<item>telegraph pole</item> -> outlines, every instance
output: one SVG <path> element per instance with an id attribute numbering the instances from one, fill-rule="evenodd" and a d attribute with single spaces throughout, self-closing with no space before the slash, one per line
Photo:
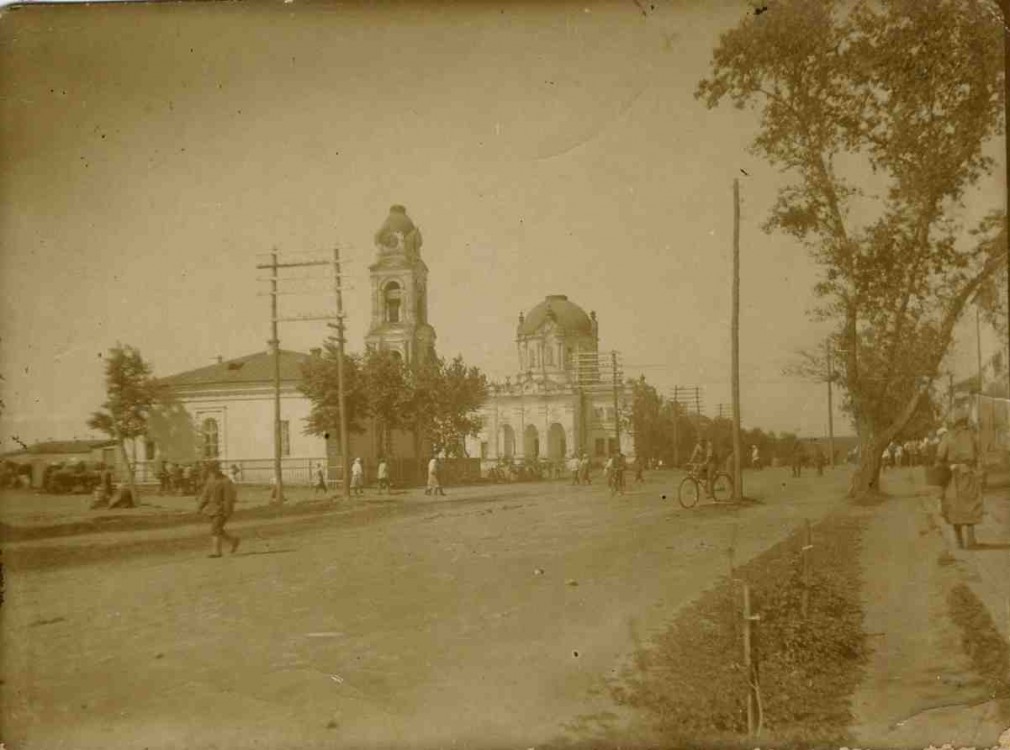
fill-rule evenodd
<path id="1" fill-rule="evenodd" d="M 743 497 L 741 467 L 740 403 L 739 357 L 740 259 L 740 213 L 739 180 L 735 178 L 733 184 L 734 209 L 733 214 L 733 266 L 732 297 L 732 325 L 731 329 L 732 349 L 733 452 L 733 463 L 734 499 L 740 501 Z"/>
<path id="2" fill-rule="evenodd" d="M 679 440 L 678 434 L 679 408 L 678 395 L 679 397 L 679 387 L 675 385 L 673 399 L 673 431 L 674 453 L 674 468 L 679 467 L 680 463 Z"/>
<path id="3" fill-rule="evenodd" d="M 341 484 L 344 498 L 350 497 L 349 488 L 349 452 L 346 410 L 344 370 L 345 344 L 345 331 L 342 292 L 342 280 L 340 254 L 339 247 L 335 247 L 333 266 L 337 316 L 338 354 L 337 372 L 338 376 L 338 399 L 340 416 L 339 421 L 339 435 L 341 450 Z"/>
<path id="4" fill-rule="evenodd" d="M 284 501 L 282 470 L 282 442 L 280 380 L 280 354 L 278 324 L 278 273 L 279 267 L 276 247 L 271 252 L 271 325 L 272 337 L 270 343 L 273 349 L 274 379 L 274 487 L 276 494 L 272 501 L 280 505 Z"/>
<path id="5" fill-rule="evenodd" d="M 619 398 L 618 388 L 619 384 L 617 352 L 612 350 L 611 354 L 613 385 L 613 396 L 615 419 L 615 434 L 616 450 L 621 453 L 620 438 L 620 421 Z"/>
<path id="6" fill-rule="evenodd" d="M 273 350 L 274 390 L 274 447 L 275 503 L 284 503 L 282 462 L 283 446 L 281 412 L 280 343 L 278 323 L 283 322 L 318 320 L 333 320 L 334 315 L 307 315 L 282 318 L 279 313 L 278 305 L 280 269 L 321 266 L 328 265 L 328 261 L 279 262 L 277 248 L 270 251 L 270 264 L 257 264 L 256 269 L 265 269 L 270 271 L 271 323 L 271 338 L 269 342 Z"/>

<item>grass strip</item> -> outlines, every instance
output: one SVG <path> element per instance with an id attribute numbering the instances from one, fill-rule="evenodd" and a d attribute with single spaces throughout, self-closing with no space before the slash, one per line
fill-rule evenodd
<path id="1" fill-rule="evenodd" d="M 737 570 L 736 577 L 750 585 L 752 608 L 761 617 L 755 639 L 762 711 L 761 743 L 775 742 L 775 748 L 837 746 L 849 742 L 850 699 L 860 680 L 868 652 L 861 612 L 859 550 L 864 521 L 842 515 L 830 517 L 813 527 L 812 569 L 808 617 L 801 615 L 803 584 L 801 553 L 803 538 L 799 530 Z M 610 683 L 611 694 L 619 704 L 638 709 L 666 746 L 755 746 L 747 737 L 746 703 L 747 685 L 742 653 L 741 585 L 726 578 L 680 612 L 668 629 L 647 646 L 638 648 L 632 664 Z"/>
<path id="2" fill-rule="evenodd" d="M 961 632 L 962 647 L 969 658 L 976 673 L 984 680 L 992 698 L 997 699 L 1010 696 L 1010 647 L 1001 635 L 989 612 L 970 587 L 963 583 L 958 583 L 949 591 L 948 602 L 951 618 Z"/>

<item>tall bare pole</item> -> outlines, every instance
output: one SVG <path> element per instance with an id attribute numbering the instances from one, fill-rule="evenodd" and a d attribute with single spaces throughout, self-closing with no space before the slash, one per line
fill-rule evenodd
<path id="1" fill-rule="evenodd" d="M 275 247 L 271 252 L 271 323 L 272 337 L 270 343 L 273 349 L 274 379 L 274 447 L 275 503 L 284 503 L 282 468 L 282 449 L 280 363 L 280 356 L 278 324 L 278 271 L 279 267 L 277 251 Z"/>
<path id="2" fill-rule="evenodd" d="M 733 187 L 734 208 L 733 215 L 733 265 L 732 310 L 732 355 L 733 463 L 734 500 L 739 500 L 743 498 L 742 477 L 742 452 L 740 426 L 739 337 L 740 279 L 740 250 L 739 246 L 740 232 L 739 180 L 734 178 Z"/>
<path id="3" fill-rule="evenodd" d="M 830 336 L 826 342 L 827 386 L 828 422 L 829 458 L 831 467 L 835 467 L 835 453 L 833 427 L 833 400 L 832 383 L 833 379 L 832 360 L 831 341 Z"/>
<path id="4" fill-rule="evenodd" d="M 983 391 L 983 376 L 982 357 L 981 338 L 980 315 L 980 304 L 977 294 L 975 298 L 976 322 L 977 363 L 977 391 L 980 396 Z"/>
<path id="5" fill-rule="evenodd" d="M 348 498 L 350 485 L 349 468 L 350 459 L 349 453 L 344 372 L 345 340 L 345 331 L 342 292 L 342 280 L 340 254 L 339 247 L 335 247 L 333 264 L 337 314 L 338 358 L 337 368 L 338 380 L 338 399 L 340 416 L 339 421 L 339 435 L 341 450 L 341 481 L 343 497 Z"/>
<path id="6" fill-rule="evenodd" d="M 674 468 L 679 467 L 680 463 L 679 438 L 678 432 L 679 410 L 679 386 L 674 386 L 673 409 L 673 416 Z"/>
<path id="7" fill-rule="evenodd" d="M 618 390 L 619 384 L 617 357 L 617 351 L 611 351 L 613 386 L 613 396 L 615 419 L 615 431 L 616 451 L 621 452 L 620 439 L 620 421 L 619 398 Z"/>

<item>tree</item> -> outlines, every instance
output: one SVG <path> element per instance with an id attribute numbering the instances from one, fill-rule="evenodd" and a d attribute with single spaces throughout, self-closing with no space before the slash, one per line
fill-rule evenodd
<path id="1" fill-rule="evenodd" d="M 994 165 L 984 148 L 999 131 L 1002 108 L 1002 24 L 983 0 L 892 0 L 886 3 L 839 0 L 779 0 L 759 15 L 750 15 L 722 37 L 713 54 L 711 77 L 701 81 L 695 94 L 711 108 L 728 98 L 737 108 L 754 107 L 762 118 L 752 149 L 794 179 L 779 194 L 765 230 L 785 232 L 801 241 L 823 272 L 815 291 L 820 302 L 813 315 L 836 324 L 831 340 L 845 397 L 843 405 L 853 416 L 860 439 L 860 463 L 849 492 L 856 496 L 877 489 L 882 449 L 903 429 L 932 389 L 965 303 L 1006 261 L 1005 220 L 996 210 L 971 233 L 959 213 L 969 192 Z"/>
<path id="2" fill-rule="evenodd" d="M 427 437 L 437 449 L 441 449 L 451 456 L 458 457 L 465 456 L 465 438 L 479 433 L 483 423 L 478 410 L 488 397 L 488 384 L 486 375 L 474 366 L 467 366 L 462 357 L 458 356 L 448 363 L 440 357 L 429 357 L 425 362 L 414 369 L 412 377 L 411 419 L 419 433 Z"/>
<path id="3" fill-rule="evenodd" d="M 338 364 L 339 350 L 336 342 L 331 339 L 324 343 L 322 351 L 302 364 L 302 380 L 298 389 L 313 403 L 304 429 L 307 434 L 339 436 L 340 413 L 338 379 Z M 363 367 L 361 357 L 344 354 L 345 399 L 348 431 L 359 433 L 364 431 L 363 420 L 369 416 L 369 404 L 362 371 Z"/>
<path id="4" fill-rule="evenodd" d="M 647 382 L 644 375 L 635 380 L 628 381 L 631 388 L 631 408 L 630 429 L 633 436 L 636 456 L 649 459 L 668 454 L 668 446 L 672 446 L 672 438 L 668 443 L 667 432 L 664 425 L 663 400 L 655 388 Z"/>
<path id="5" fill-rule="evenodd" d="M 394 430 L 409 426 L 409 408 L 412 402 L 409 373 L 401 358 L 389 351 L 369 350 L 363 358 L 362 377 L 367 394 L 368 412 L 376 422 L 378 443 L 381 451 L 388 455 L 392 452 L 392 434 Z"/>
<path id="6" fill-rule="evenodd" d="M 157 380 L 152 377 L 152 369 L 135 347 L 118 344 L 109 350 L 105 360 L 106 399 L 99 410 L 93 412 L 87 421 L 88 427 L 103 432 L 116 441 L 121 460 L 127 471 L 127 477 L 134 503 L 138 500 L 133 465 L 126 455 L 125 442 L 146 435 L 149 417 L 159 398 L 161 390 Z"/>

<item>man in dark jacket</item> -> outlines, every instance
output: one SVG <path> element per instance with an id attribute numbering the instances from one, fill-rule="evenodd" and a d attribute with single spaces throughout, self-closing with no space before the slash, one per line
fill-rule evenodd
<path id="1" fill-rule="evenodd" d="M 218 463 L 214 462 L 210 470 L 210 477 L 199 497 L 198 510 L 211 518 L 212 551 L 211 558 L 218 558 L 222 556 L 222 541 L 229 541 L 231 554 L 236 551 L 241 540 L 228 534 L 224 530 L 226 522 L 233 512 L 237 499 L 237 493 L 234 484 L 222 472 Z"/>

